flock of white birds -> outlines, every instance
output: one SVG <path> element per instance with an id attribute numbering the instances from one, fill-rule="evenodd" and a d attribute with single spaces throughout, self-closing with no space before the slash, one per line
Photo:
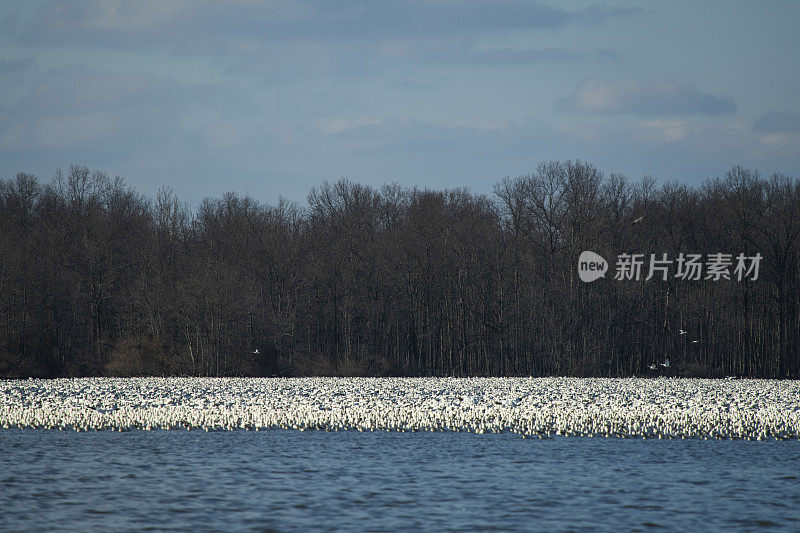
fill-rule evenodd
<path id="1" fill-rule="evenodd" d="M 209 430 L 266 430 L 270 429 L 388 431 L 463 431 L 480 433 L 513 432 L 528 437 L 569 436 L 643 438 L 800 439 L 800 382 L 771 380 L 637 379 L 520 378 L 83 378 L 76 379 L 0 381 L 0 428 L 44 428 L 68 430 L 192 429 Z"/>

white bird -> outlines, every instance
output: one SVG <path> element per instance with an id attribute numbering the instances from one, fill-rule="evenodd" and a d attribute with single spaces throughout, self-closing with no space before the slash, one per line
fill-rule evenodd
<path id="1" fill-rule="evenodd" d="M 698 343 L 699 343 L 699 340 L 694 340 L 690 342 L 693 344 Z"/>
<path id="2" fill-rule="evenodd" d="M 260 353 L 258 349 L 256 348 L 253 353 L 254 354 L 258 354 Z"/>
<path id="3" fill-rule="evenodd" d="M 666 359 L 664 363 L 663 363 L 660 365 L 666 368 L 670 367 L 670 363 L 669 359 Z"/>
<path id="4" fill-rule="evenodd" d="M 654 363 L 648 366 L 652 370 L 657 370 L 658 368 L 657 364 Z"/>
<path id="5" fill-rule="evenodd" d="M 684 335 L 688 333 L 687 331 L 680 329 L 679 328 L 679 333 L 680 335 Z"/>
<path id="6" fill-rule="evenodd" d="M 644 215 L 637 218 L 633 221 L 633 224 L 635 224 L 642 221 L 645 217 Z"/>

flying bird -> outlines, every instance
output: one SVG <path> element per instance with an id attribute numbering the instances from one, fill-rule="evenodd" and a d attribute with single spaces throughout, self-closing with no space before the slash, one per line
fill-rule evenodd
<path id="1" fill-rule="evenodd" d="M 680 335 L 684 335 L 688 333 L 687 331 L 680 329 L 679 328 L 679 333 Z"/>
<path id="2" fill-rule="evenodd" d="M 658 368 L 658 366 L 654 363 L 648 366 L 652 370 L 657 370 Z"/>
<path id="3" fill-rule="evenodd" d="M 698 343 L 699 343 L 699 340 L 694 340 L 690 342 L 693 344 Z"/>
<path id="4" fill-rule="evenodd" d="M 670 367 L 670 363 L 669 359 L 666 359 L 664 363 L 663 363 L 660 365 L 666 368 L 668 368 Z"/>
<path id="5" fill-rule="evenodd" d="M 642 221 L 645 217 L 645 215 L 639 217 L 635 219 L 634 218 L 633 224 L 636 224 Z"/>
<path id="6" fill-rule="evenodd" d="M 258 354 L 260 353 L 258 349 L 256 348 L 253 352 L 253 354 Z"/>

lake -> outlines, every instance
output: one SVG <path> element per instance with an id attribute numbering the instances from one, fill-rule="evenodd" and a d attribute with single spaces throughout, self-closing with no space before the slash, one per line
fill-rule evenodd
<path id="1" fill-rule="evenodd" d="M 0 429 L 0 530 L 70 530 L 171 529 L 284 531 L 289 530 L 601 530 L 772 529 L 797 530 L 800 526 L 800 441 L 678 440 L 560 437 L 548 439 L 524 439 L 512 433 L 486 434 L 435 432 L 218 431 L 179 431 L 79 432 L 46 430 Z"/>

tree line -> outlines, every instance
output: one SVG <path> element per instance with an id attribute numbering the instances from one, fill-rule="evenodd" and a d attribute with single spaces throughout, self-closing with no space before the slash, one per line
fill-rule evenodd
<path id="1" fill-rule="evenodd" d="M 739 166 L 694 188 L 674 181 L 659 185 L 649 176 L 634 182 L 619 174 L 605 175 L 588 162 L 543 162 L 529 174 L 497 182 L 492 195 L 475 194 L 465 189 L 434 190 L 389 184 L 377 189 L 342 179 L 313 188 L 304 207 L 282 200 L 270 205 L 231 192 L 191 210 L 167 187 L 150 200 L 104 172 L 74 165 L 45 183 L 26 173 L 0 181 L 0 377 L 111 375 L 256 375 L 613 376 L 648 375 L 800 377 L 800 180 L 777 174 L 767 177 Z M 762 257 L 758 279 L 683 280 L 675 276 L 616 280 L 614 260 L 621 253 L 676 257 L 682 253 L 712 254 L 720 252 Z M 583 250 L 595 251 L 610 262 L 608 275 L 589 284 L 579 280 L 578 258 Z"/>

